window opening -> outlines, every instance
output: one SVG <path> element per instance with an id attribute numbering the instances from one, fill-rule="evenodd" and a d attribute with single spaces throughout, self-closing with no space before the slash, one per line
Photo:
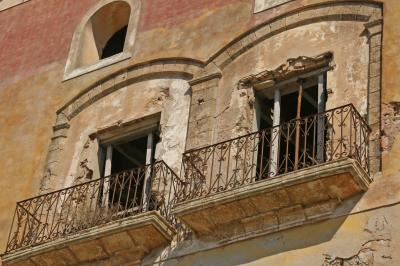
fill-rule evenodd
<path id="1" fill-rule="evenodd" d="M 325 86 L 326 74 L 321 74 L 318 76 L 314 76 L 302 79 L 269 89 L 261 90 L 256 93 L 258 105 L 257 112 L 258 126 L 260 130 L 266 130 L 259 136 L 265 140 L 259 142 L 258 149 L 257 167 L 258 167 L 256 179 L 262 179 L 273 176 L 292 170 L 298 169 L 308 164 L 313 164 L 312 160 L 323 160 L 323 148 L 325 136 L 323 116 L 315 116 L 316 121 L 311 120 L 306 122 L 302 118 L 318 114 L 324 112 L 326 99 Z M 314 152 L 317 156 L 309 157 Z M 267 170 L 259 168 L 269 168 Z"/>
<path id="2" fill-rule="evenodd" d="M 114 143 L 107 146 L 104 175 L 112 177 L 105 179 L 103 188 L 102 205 L 109 208 L 113 208 L 117 209 L 118 216 L 122 216 L 127 215 L 132 212 L 139 212 L 146 208 L 151 208 L 151 206 L 146 206 L 149 201 L 148 196 L 150 192 L 150 187 L 151 167 L 144 167 L 154 162 L 155 151 L 156 143 L 160 140 L 157 131 L 152 131 L 139 137 L 136 137 L 128 141 Z"/>
<path id="3" fill-rule="evenodd" d="M 123 52 L 124 45 L 127 32 L 127 26 L 124 26 L 124 27 L 116 32 L 107 42 L 104 48 L 103 49 L 101 59 L 104 59 L 110 57 L 119 53 Z"/>

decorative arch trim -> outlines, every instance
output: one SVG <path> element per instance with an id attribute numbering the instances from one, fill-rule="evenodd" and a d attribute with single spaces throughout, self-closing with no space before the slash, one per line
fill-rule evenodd
<path id="1" fill-rule="evenodd" d="M 155 76 L 162 74 L 180 74 L 188 80 L 192 79 L 194 75 L 203 69 L 205 65 L 203 62 L 195 60 L 183 58 L 168 58 L 144 62 L 116 72 L 106 77 L 90 86 L 68 102 L 56 112 L 57 114 L 57 119 L 56 126 L 65 123 L 73 118 L 92 103 L 105 96 L 127 85 L 141 80 L 141 78 Z"/>
<path id="2" fill-rule="evenodd" d="M 378 3 L 370 1 L 340 1 L 330 1 L 313 5 L 306 6 L 289 12 L 266 21 L 250 30 L 242 34 L 233 40 L 228 44 L 222 48 L 207 61 L 207 64 L 213 64 L 221 70 L 226 67 L 242 54 L 264 40 L 285 31 L 305 25 L 318 22 L 329 21 L 354 21 L 367 23 L 382 19 L 382 5 Z"/>

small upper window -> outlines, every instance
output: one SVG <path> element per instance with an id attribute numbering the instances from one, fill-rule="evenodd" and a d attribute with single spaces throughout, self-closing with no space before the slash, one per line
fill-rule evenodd
<path id="1" fill-rule="evenodd" d="M 133 46 L 137 27 L 140 8 L 140 0 L 122 0 L 118 1 L 100 0 L 98 4 L 92 8 L 84 18 L 81 23 L 77 28 L 72 41 L 69 56 L 66 67 L 64 79 L 69 79 L 123 60 L 131 57 L 131 53 Z"/>
<path id="2" fill-rule="evenodd" d="M 127 26 L 129 22 L 130 12 L 130 7 L 126 2 L 118 1 L 106 5 L 96 12 L 87 23 L 84 30 L 82 38 L 81 47 L 78 59 L 78 66 L 83 66 L 92 64 L 102 59 L 107 58 L 122 52 L 124 48 L 127 30 Z"/>

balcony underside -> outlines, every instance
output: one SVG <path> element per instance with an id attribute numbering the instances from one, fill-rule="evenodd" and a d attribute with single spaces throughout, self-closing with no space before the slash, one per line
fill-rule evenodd
<path id="1" fill-rule="evenodd" d="M 119 265 L 127 263 L 139 263 L 144 256 L 151 250 L 168 244 L 171 240 L 175 232 L 169 223 L 155 211 L 153 211 L 130 217 L 86 230 L 74 235 L 49 242 L 36 246 L 23 249 L 6 255 L 2 258 L 4 265 L 70 265 L 83 264 L 87 263 L 91 265 Z"/>
<path id="2" fill-rule="evenodd" d="M 176 205 L 173 212 L 200 237 L 208 237 L 226 240 L 249 236 L 261 233 L 274 232 L 317 220 L 323 219 L 330 215 L 341 201 L 346 199 L 366 190 L 371 182 L 370 178 L 357 161 L 350 159 L 340 159 L 282 175 L 275 178 L 264 180 L 241 187 L 200 198 L 183 202 Z"/>

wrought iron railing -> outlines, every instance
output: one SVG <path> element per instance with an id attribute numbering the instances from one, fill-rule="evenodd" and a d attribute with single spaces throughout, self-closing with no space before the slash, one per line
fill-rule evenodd
<path id="1" fill-rule="evenodd" d="M 179 178 L 162 160 L 155 163 L 84 183 L 26 200 L 17 203 L 16 209 L 6 249 L 6 254 L 21 248 L 32 246 L 74 234 L 86 229 L 152 210 L 156 210 L 172 224 L 177 227 L 181 227 L 171 213 L 172 206 L 175 201 L 179 182 Z"/>
<path id="2" fill-rule="evenodd" d="M 183 175 L 184 185 L 178 198 L 179 202 L 206 196 L 281 175 L 293 171 L 343 158 L 352 158 L 359 162 L 366 172 L 369 172 L 368 151 L 369 127 L 353 105 L 349 104 L 318 114 L 292 120 L 281 125 L 201 148 L 187 151 L 183 156 Z"/>

